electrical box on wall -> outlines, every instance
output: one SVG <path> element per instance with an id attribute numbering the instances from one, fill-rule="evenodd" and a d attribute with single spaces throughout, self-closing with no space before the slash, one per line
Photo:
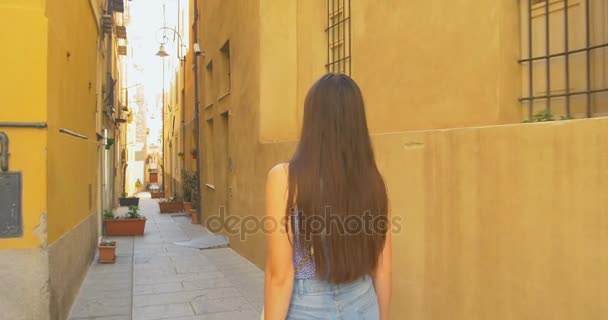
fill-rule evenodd
<path id="1" fill-rule="evenodd" d="M 5 133 L 0 131 L 0 238 L 15 238 L 23 236 L 22 209 L 22 202 L 21 173 L 15 172 L 9 172 L 9 136 Z"/>
<path id="2" fill-rule="evenodd" d="M 21 237 L 23 234 L 22 213 L 21 200 L 21 173 L 9 172 L 0 172 L 0 238 L 14 238 Z"/>

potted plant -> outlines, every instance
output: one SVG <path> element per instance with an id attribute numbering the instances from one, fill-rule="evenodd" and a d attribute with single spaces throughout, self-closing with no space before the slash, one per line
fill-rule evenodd
<path id="1" fill-rule="evenodd" d="M 123 217 L 116 217 L 113 213 L 107 214 L 109 215 L 104 214 L 104 223 L 106 231 L 106 235 L 111 236 L 126 236 L 143 235 L 145 228 L 146 218 L 141 216 L 139 213 L 139 206 L 130 206 L 127 214 Z"/>
<path id="2" fill-rule="evenodd" d="M 135 197 L 128 197 L 128 194 L 125 192 L 123 192 L 121 198 L 119 198 L 119 203 L 121 207 L 127 206 L 126 207 L 134 206 L 138 206 L 139 204 L 139 198 Z"/>
<path id="3" fill-rule="evenodd" d="M 115 253 L 116 245 L 116 241 L 114 241 L 104 240 L 99 243 L 98 248 L 99 253 L 98 260 L 99 263 L 115 263 L 115 259 L 116 257 Z"/>
<path id="4" fill-rule="evenodd" d="M 197 149 L 193 149 L 192 148 L 191 153 L 193 159 L 197 159 L 198 154 L 198 150 Z"/>
<path id="5" fill-rule="evenodd" d="M 140 179 L 137 179 L 136 183 L 135 181 L 135 186 L 136 190 L 140 190 L 143 186 L 143 185 Z"/>
<path id="6" fill-rule="evenodd" d="M 179 195 L 175 194 L 174 196 L 167 200 L 166 199 L 162 199 L 159 203 L 160 213 L 171 213 L 182 212 L 183 210 L 183 203 L 180 198 Z"/>
<path id="7" fill-rule="evenodd" d="M 183 153 L 185 152 L 178 152 L 177 156 L 178 154 L 178 157 L 183 158 L 185 154 Z"/>
<path id="8" fill-rule="evenodd" d="M 113 138 L 107 138 L 106 141 L 105 148 L 106 150 L 110 150 L 111 146 L 115 143 L 115 139 Z"/>
<path id="9" fill-rule="evenodd" d="M 183 187 L 183 208 L 185 213 L 189 214 L 192 207 L 192 202 L 195 196 L 198 185 L 198 180 L 196 174 L 190 174 L 184 170 L 182 171 Z"/>

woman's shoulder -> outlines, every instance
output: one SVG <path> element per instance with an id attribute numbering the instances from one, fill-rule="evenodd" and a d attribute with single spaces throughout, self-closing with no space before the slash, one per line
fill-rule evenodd
<path id="1" fill-rule="evenodd" d="M 269 171 L 268 176 L 271 177 L 281 178 L 285 178 L 288 176 L 289 172 L 289 163 L 280 163 L 276 165 Z"/>

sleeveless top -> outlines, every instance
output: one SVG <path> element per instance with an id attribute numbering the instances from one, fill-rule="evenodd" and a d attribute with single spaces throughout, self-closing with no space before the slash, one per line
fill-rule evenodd
<path id="1" fill-rule="evenodd" d="M 305 252 L 305 249 L 301 247 L 300 243 L 296 240 L 294 240 L 293 255 L 293 264 L 295 272 L 295 279 L 297 280 L 316 279 L 316 270 L 313 258 L 308 252 Z M 294 220 L 294 235 L 298 235 L 299 229 L 299 221 L 297 211 L 291 216 Z"/>
<path id="2" fill-rule="evenodd" d="M 301 248 L 301 244 L 297 241 L 293 241 L 294 245 L 293 250 L 293 262 L 295 278 L 297 280 L 304 280 L 311 279 L 322 280 L 317 278 L 316 273 L 316 268 L 313 257 L 312 258 L 312 253 L 306 252 L 305 248 Z M 299 229 L 299 220 L 296 212 L 292 216 L 294 220 L 294 235 L 298 235 Z M 324 242 L 324 254 L 327 261 L 329 261 L 327 242 Z M 330 270 L 328 263 L 326 270 L 326 274 L 329 275 Z"/>

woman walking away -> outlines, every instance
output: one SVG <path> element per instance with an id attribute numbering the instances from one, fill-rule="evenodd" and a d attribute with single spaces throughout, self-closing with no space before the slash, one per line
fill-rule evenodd
<path id="1" fill-rule="evenodd" d="M 264 319 L 269 320 L 341 319 L 388 320 L 391 285 L 391 241 L 387 193 L 383 179 L 377 168 L 366 121 L 364 103 L 360 89 L 350 77 L 340 74 L 327 74 L 313 85 L 305 100 L 304 114 L 300 140 L 296 151 L 288 163 L 278 164 L 268 174 L 266 189 L 266 204 L 267 216 L 281 227 L 273 229 L 266 223 L 268 238 L 268 255 L 265 274 Z"/>

